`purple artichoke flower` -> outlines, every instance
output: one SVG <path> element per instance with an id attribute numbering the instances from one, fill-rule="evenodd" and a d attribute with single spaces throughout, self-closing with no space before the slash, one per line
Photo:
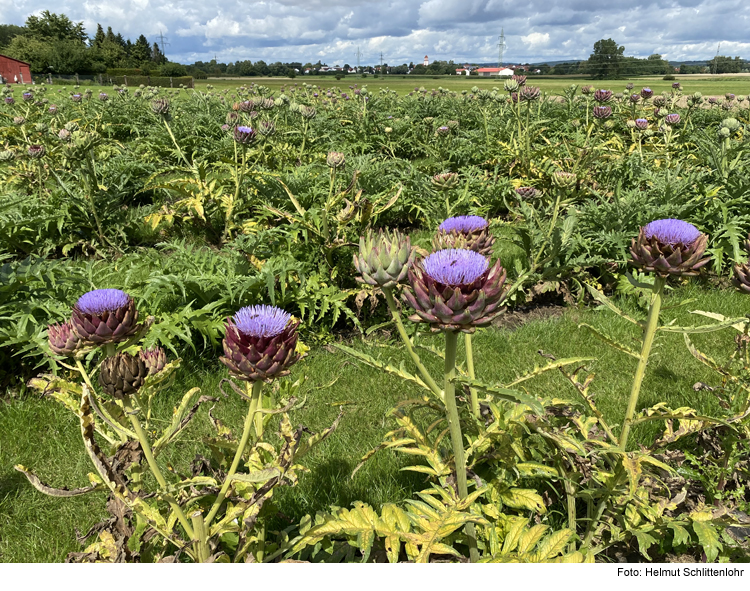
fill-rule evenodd
<path id="1" fill-rule="evenodd" d="M 635 120 L 635 128 L 642 131 L 647 129 L 649 125 L 649 123 L 647 119 L 641 118 L 639 118 Z"/>
<path id="2" fill-rule="evenodd" d="M 672 84 L 672 88 L 676 90 L 677 90 L 681 89 L 681 83 L 679 82 L 673 82 Z"/>
<path id="3" fill-rule="evenodd" d="M 640 229 L 638 238 L 632 240 L 630 251 L 632 258 L 630 264 L 649 272 L 654 272 L 663 277 L 671 275 L 680 276 L 695 276 L 699 274 L 699 269 L 709 262 L 709 257 L 702 258 L 707 245 L 707 236 L 703 234 L 693 225 L 677 219 L 663 219 L 651 222 Z"/>
<path id="4" fill-rule="evenodd" d="M 283 310 L 272 306 L 261 305 L 246 307 L 238 311 L 233 318 L 227 320 L 225 336 L 223 340 L 224 356 L 219 359 L 229 368 L 230 374 L 238 379 L 253 382 L 270 379 L 287 375 L 291 366 L 298 361 L 300 356 L 295 350 L 298 338 L 297 329 L 298 323 L 291 320 L 291 315 Z"/>
<path id="5" fill-rule="evenodd" d="M 450 133 L 450 128 L 447 126 L 441 126 L 437 128 L 436 133 L 438 135 L 446 135 Z"/>
<path id="6" fill-rule="evenodd" d="M 54 104 L 53 104 L 49 106 L 48 111 L 51 114 L 56 114 L 58 109 L 58 107 Z"/>
<path id="7" fill-rule="evenodd" d="M 610 101 L 612 97 L 612 91 L 600 89 L 594 93 L 594 100 L 599 103 L 606 103 Z"/>
<path id="8" fill-rule="evenodd" d="M 646 87 L 643 87 L 640 93 L 641 99 L 642 97 L 645 101 L 653 96 L 653 92 L 650 88 Z"/>
<path id="9" fill-rule="evenodd" d="M 612 110 L 610 106 L 602 105 L 598 105 L 593 107 L 592 113 L 594 118 L 601 119 L 605 119 L 611 117 L 612 113 Z"/>
<path id="10" fill-rule="evenodd" d="M 134 300 L 126 293 L 117 289 L 99 289 L 88 292 L 81 297 L 73 308 L 71 322 L 74 330 L 83 341 L 98 345 L 125 341 L 138 331 L 140 327 L 137 323 L 138 313 Z"/>
<path id="11" fill-rule="evenodd" d="M 253 142 L 256 136 L 255 130 L 249 127 L 245 126 L 238 126 L 234 128 L 233 136 L 236 142 L 242 145 L 247 145 Z"/>
<path id="12" fill-rule="evenodd" d="M 33 97 L 33 93 L 29 92 L 24 92 L 22 95 L 22 99 L 26 102 L 33 100 L 34 96 Z"/>
<path id="13" fill-rule="evenodd" d="M 725 99 L 728 101 L 732 101 L 735 100 L 735 95 L 732 93 L 726 93 L 725 95 Z"/>
<path id="14" fill-rule="evenodd" d="M 70 140 L 72 135 L 70 131 L 68 129 L 62 128 L 58 133 L 58 137 L 61 141 L 65 141 L 66 142 Z"/>
<path id="15" fill-rule="evenodd" d="M 99 100 L 103 102 L 107 101 L 108 99 L 109 98 L 107 93 L 101 92 L 98 96 Z"/>
<path id="16" fill-rule="evenodd" d="M 581 87 L 581 93 L 584 95 L 588 95 L 593 93 L 594 91 L 594 87 L 590 85 L 584 85 L 582 86 Z"/>
<path id="17" fill-rule="evenodd" d="M 490 256 L 495 239 L 489 232 L 489 222 L 481 216 L 459 216 L 449 218 L 441 223 L 433 240 L 433 246 L 435 250 L 452 249 L 465 249 L 474 251 L 484 256 Z"/>
<path id="18" fill-rule="evenodd" d="M 72 356 L 82 345 L 81 340 L 73 329 L 70 320 L 62 324 L 54 324 L 48 326 L 48 338 L 50 349 L 58 355 L 65 356 Z"/>
<path id="19" fill-rule="evenodd" d="M 640 95 L 638 94 L 631 94 L 629 98 L 630 102 L 633 103 L 637 103 L 640 99 Z"/>
<path id="20" fill-rule="evenodd" d="M 416 312 L 409 320 L 429 323 L 433 331 L 445 330 L 472 333 L 476 327 L 487 326 L 500 311 L 506 273 L 498 260 L 491 268 L 487 258 L 471 250 L 459 249 L 448 249 L 435 252 L 410 267 L 408 274 L 411 289 L 405 289 L 403 299 Z"/>
<path id="21" fill-rule="evenodd" d="M 709 97 L 708 100 L 709 104 L 713 105 L 718 103 L 718 101 L 716 97 Z"/>
<path id="22" fill-rule="evenodd" d="M 134 356 L 125 352 L 120 352 L 115 355 L 104 360 L 101 365 L 98 381 L 103 390 L 115 399 L 122 400 L 127 398 L 141 388 L 149 371 L 141 356 Z"/>
<path id="23" fill-rule="evenodd" d="M 666 115 L 665 119 L 665 123 L 669 125 L 675 125 L 679 123 L 681 119 L 680 115 L 676 113 L 674 113 Z"/>
<path id="24" fill-rule="evenodd" d="M 521 87 L 525 86 L 527 79 L 527 77 L 523 75 L 515 75 L 515 74 L 511 76 L 512 81 L 513 80 L 517 83 L 519 87 Z"/>
<path id="25" fill-rule="evenodd" d="M 11 96 L 6 96 L 4 100 L 7 105 L 13 105 L 15 102 L 14 98 Z"/>

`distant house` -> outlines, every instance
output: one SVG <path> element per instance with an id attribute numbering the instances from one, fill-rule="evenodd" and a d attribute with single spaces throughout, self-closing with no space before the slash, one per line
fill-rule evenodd
<path id="1" fill-rule="evenodd" d="M 23 83 L 32 84 L 32 79 L 30 69 L 30 64 L 4 55 L 0 55 L 0 78 L 2 78 L 2 82 L 11 83 Z"/>
<path id="2" fill-rule="evenodd" d="M 511 76 L 515 73 L 512 69 L 506 68 L 496 68 L 486 67 L 484 68 L 479 68 L 476 70 L 479 76 L 483 77 L 498 76 Z"/>
<path id="3" fill-rule="evenodd" d="M 470 69 L 466 68 L 459 68 L 455 70 L 455 71 L 457 75 L 467 75 L 467 77 L 470 73 Z"/>

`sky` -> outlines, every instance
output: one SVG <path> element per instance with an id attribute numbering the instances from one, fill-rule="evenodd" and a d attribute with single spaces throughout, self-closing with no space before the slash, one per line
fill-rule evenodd
<path id="1" fill-rule="evenodd" d="M 74 1 L 3 0 L 0 4 L 0 23 L 22 25 L 27 17 L 46 9 L 82 22 L 92 37 L 98 22 L 133 40 L 142 33 L 155 42 L 162 33 L 168 43 L 165 53 L 170 60 L 186 63 L 217 58 L 219 62 L 246 60 L 321 62 L 356 65 L 359 48 L 362 65 L 379 63 L 381 51 L 385 64 L 420 63 L 424 58 L 476 62 L 498 61 L 498 37 L 504 29 L 506 47 L 503 60 L 505 64 L 588 58 L 596 40 L 610 37 L 625 47 L 625 55 L 644 57 L 657 53 L 672 61 L 711 59 L 721 43 L 720 54 L 750 58 L 750 3 L 746 0 L 536 0 L 306 0 L 224 0 L 217 3 L 204 0 L 82 0 Z"/>

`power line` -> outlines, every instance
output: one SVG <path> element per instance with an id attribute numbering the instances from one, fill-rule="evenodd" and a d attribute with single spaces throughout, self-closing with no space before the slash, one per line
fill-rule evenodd
<path id="1" fill-rule="evenodd" d="M 166 60 L 166 54 L 165 50 L 167 46 L 171 45 L 168 41 L 168 36 L 166 39 L 162 32 L 161 29 L 159 33 L 156 37 L 160 42 L 159 46 L 162 54 L 165 58 Z"/>
<path id="2" fill-rule="evenodd" d="M 358 46 L 356 54 L 355 54 L 357 58 L 357 73 L 359 73 L 361 67 L 360 62 L 362 55 L 363 55 L 360 50 L 359 46 Z"/>

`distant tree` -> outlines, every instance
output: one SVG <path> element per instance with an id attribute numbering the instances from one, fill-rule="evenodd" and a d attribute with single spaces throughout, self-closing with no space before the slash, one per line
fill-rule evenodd
<path id="1" fill-rule="evenodd" d="M 742 71 L 743 67 L 743 61 L 738 55 L 734 58 L 726 56 L 717 56 L 708 62 L 709 72 L 718 74 L 729 73 L 738 73 Z"/>
<path id="2" fill-rule="evenodd" d="M 27 18 L 26 23 L 27 34 L 30 38 L 38 40 L 66 40 L 82 42 L 88 39 L 82 22 L 74 23 L 64 14 L 58 15 L 44 10 L 40 16 L 31 15 Z"/>
<path id="3" fill-rule="evenodd" d="M 170 77 L 187 76 L 187 71 L 184 65 L 172 62 L 168 62 L 160 66 L 160 75 L 163 76 Z"/>
<path id="4" fill-rule="evenodd" d="M 167 60 L 157 43 L 153 43 L 151 54 L 151 60 L 156 64 L 161 64 L 166 63 Z"/>
<path id="5" fill-rule="evenodd" d="M 620 67 L 623 60 L 624 46 L 618 46 L 614 40 L 610 38 L 608 39 L 601 39 L 594 44 L 594 52 L 590 55 L 587 65 L 587 69 L 591 76 L 596 79 L 606 79 L 617 78 L 620 74 Z"/>
<path id="6" fill-rule="evenodd" d="M 106 36 L 106 40 L 113 43 L 116 43 L 117 41 L 116 37 L 111 26 L 110 25 L 107 29 Z"/>
<path id="7" fill-rule="evenodd" d="M 14 25 L 0 25 L 0 48 L 7 46 L 14 37 L 25 34 L 26 32 L 26 28 Z"/>
<path id="8" fill-rule="evenodd" d="M 150 45 L 146 37 L 141 34 L 137 39 L 131 50 L 130 55 L 133 61 L 139 64 L 149 61 L 151 57 Z"/>

